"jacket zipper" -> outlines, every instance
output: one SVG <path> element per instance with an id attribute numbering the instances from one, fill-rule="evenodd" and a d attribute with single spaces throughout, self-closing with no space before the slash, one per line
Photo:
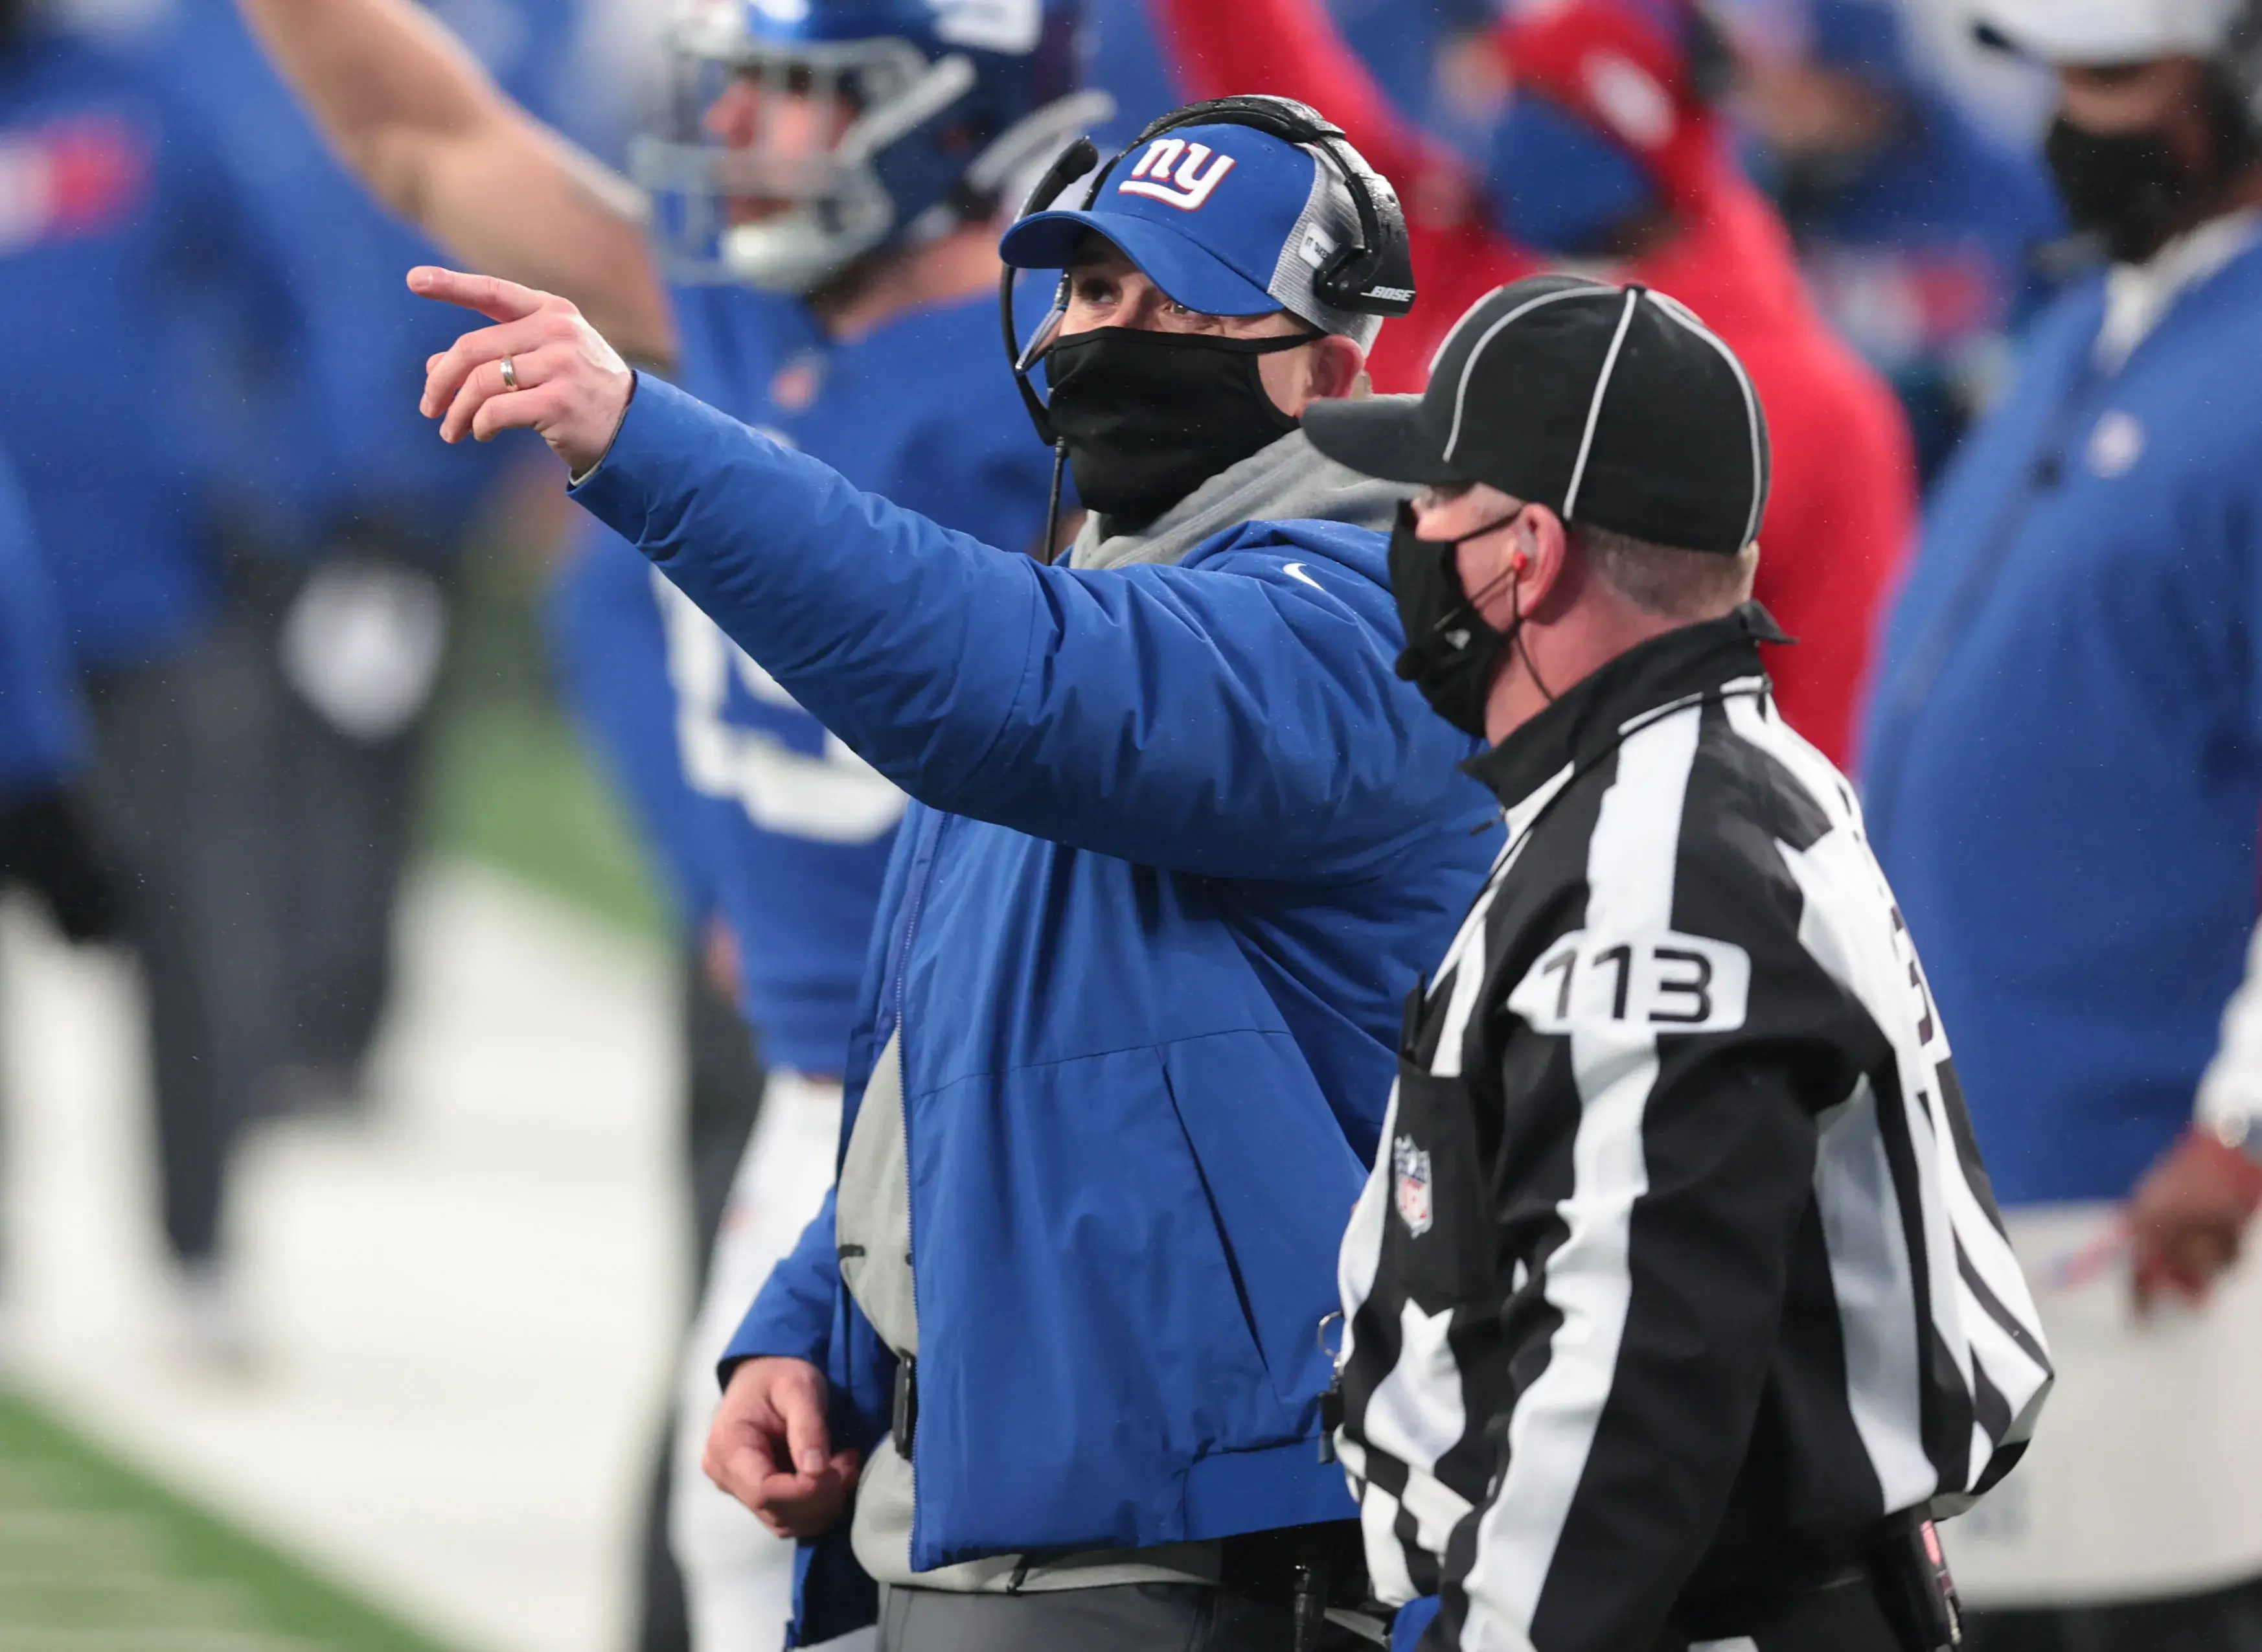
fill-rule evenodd
<path id="1" fill-rule="evenodd" d="M 925 902 L 934 876 L 941 838 L 950 817 L 936 812 L 924 856 L 906 897 L 904 922 L 897 951 L 897 969 L 892 986 L 894 1023 L 890 1031 L 897 1049 L 897 1085 L 905 1179 L 906 1254 L 903 1264 L 911 1275 L 914 1318 L 916 1315 L 915 1225 L 911 1192 L 911 1146 L 909 1064 L 904 1014 L 909 963 Z M 913 1426 L 910 1449 L 904 1453 L 911 1503 L 913 1533 L 918 1521 L 916 1459 L 918 1432 Z M 911 1358 L 911 1415 L 917 1416 L 916 1357 Z"/>

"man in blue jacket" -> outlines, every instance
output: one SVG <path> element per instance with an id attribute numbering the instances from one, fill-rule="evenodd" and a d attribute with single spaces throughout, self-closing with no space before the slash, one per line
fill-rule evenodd
<path id="1" fill-rule="evenodd" d="M 1310 400 L 1353 393 L 1379 320 L 1319 297 L 1315 274 L 1358 233 L 1349 162 L 1229 119 L 1194 119 L 1126 155 L 1082 211 L 1039 214 L 1005 237 L 1007 262 L 1068 271 L 1046 362 L 1055 423 L 1092 516 L 1065 568 L 1004 552 L 852 488 L 835 473 L 627 368 L 566 303 L 488 278 L 419 271 L 412 284 L 497 319 L 436 362 L 425 401 L 450 439 L 530 424 L 580 476 L 579 499 L 638 545 L 804 706 L 914 798 L 888 874 L 851 1057 L 840 1186 L 738 1331 L 709 1469 L 774 1526 L 810 1540 L 797 1637 L 818 1641 L 872 1620 L 871 1578 L 886 1583 L 882 1648 L 1277 1644 L 1289 1620 L 1290 1530 L 1353 1513 L 1318 1451 L 1332 1250 L 1379 1130 L 1401 998 L 1490 861 L 1492 808 L 1454 765 L 1471 751 L 1401 680 L 1381 533 L 1394 497 L 1318 458 L 1294 423 Z"/>
<path id="2" fill-rule="evenodd" d="M 2073 221 L 2108 263 L 2037 317 L 2009 390 L 1944 476 L 1884 649 L 1866 746 L 1869 826 L 1949 1021 L 1975 1127 L 2013 1236 L 2047 1264 L 2038 1303 L 2061 1348 L 2068 1410 L 2042 1437 L 2023 1494 L 1958 1543 L 1957 1567 L 1977 1599 L 2081 1603 L 1982 1623 L 1978 1648 L 2252 1648 L 2262 1615 L 2262 1535 L 2251 1519 L 2222 1519 L 2254 1478 L 2237 1456 L 2251 1408 L 2251 1302 L 2214 1305 L 2166 1338 L 2136 1326 L 2128 1289 L 2203 1294 L 2232 1259 L 2262 1190 L 2249 1110 L 2205 1105 L 2256 1083 L 2206 1083 L 2254 930 L 2262 797 L 2262 415 L 2251 365 L 2262 354 L 2262 126 L 2250 1 L 2172 8 L 2125 0 L 1993 0 L 1981 10 L 2001 40 L 2056 69 L 2061 100 L 2045 150 Z"/>

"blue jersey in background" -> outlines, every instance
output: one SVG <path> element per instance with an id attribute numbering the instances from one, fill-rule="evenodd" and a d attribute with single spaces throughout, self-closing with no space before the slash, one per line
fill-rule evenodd
<path id="1" fill-rule="evenodd" d="M 1127 144 L 1149 122 L 1186 101 L 1175 70 L 1167 59 L 1149 14 L 1149 0 L 1089 0 L 1082 37 L 1084 61 L 1083 80 L 1086 86 L 1108 93 L 1116 103 L 1113 116 L 1091 133 L 1104 157 Z"/>
<path id="2" fill-rule="evenodd" d="M 675 915 L 685 927 L 698 927 L 717 913 L 717 852 L 707 809 L 685 779 L 675 733 L 675 694 L 668 672 L 667 635 L 650 563 L 632 547 L 587 516 L 577 516 L 545 596 L 542 618 L 560 698 L 629 808 L 663 882 Z"/>
<path id="3" fill-rule="evenodd" d="M 616 559 L 645 560 L 611 537 L 585 550 L 556 601 L 562 676 L 586 685 L 573 694 L 588 729 L 626 783 L 687 899 L 710 898 L 739 941 L 746 1010 L 770 1063 L 818 1074 L 840 1071 L 880 884 L 904 798 L 824 728 L 688 601 L 663 581 L 637 589 Z M 1052 457 L 1031 429 L 1002 358 L 994 306 L 987 298 L 900 314 L 853 342 L 831 339 L 801 301 L 717 285 L 677 289 L 684 385 L 703 400 L 836 466 L 857 486 L 999 545 L 1034 549 L 1041 537 Z M 654 624 L 664 626 L 670 700 L 652 693 Z M 655 748 L 674 752 L 691 792 L 692 819 L 682 818 L 688 794 L 648 761 Z"/>
<path id="4" fill-rule="evenodd" d="M 0 804 L 27 795 L 55 790 L 68 780 L 83 759 L 86 736 L 77 685 L 49 574 L 33 533 L 31 516 L 4 456 L 0 456 Z"/>
<path id="5" fill-rule="evenodd" d="M 278 257 L 261 239 L 226 160 L 197 114 L 117 52 L 58 31 L 35 32 L 0 50 L 0 174 L 11 181 L 0 205 L 0 444 L 11 454 L 54 581 L 75 657 L 97 669 L 155 659 L 187 644 L 212 614 L 218 591 L 205 539 L 213 453 L 205 445 L 211 396 L 201 346 L 215 313 L 236 305 L 261 309 L 264 338 L 279 348 L 293 348 L 299 321 L 273 278 Z"/>

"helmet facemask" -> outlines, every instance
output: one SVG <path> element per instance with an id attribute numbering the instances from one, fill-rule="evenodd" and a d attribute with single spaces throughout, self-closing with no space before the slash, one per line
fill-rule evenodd
<path id="1" fill-rule="evenodd" d="M 808 292 L 884 241 L 895 227 L 895 207 L 873 162 L 875 150 L 962 96 L 971 75 L 948 59 L 930 64 L 911 42 L 898 40 L 784 45 L 740 39 L 717 52 L 688 33 L 680 35 L 673 56 L 672 117 L 666 134 L 638 139 L 631 161 L 638 179 L 653 197 L 654 231 L 679 278 L 738 282 L 782 292 Z M 750 104 L 727 139 L 714 129 L 726 97 Z"/>
<path id="2" fill-rule="evenodd" d="M 887 247 L 920 243 L 990 216 L 1019 170 L 1042 163 L 1071 131 L 1111 112 L 1104 93 L 1042 97 L 1030 59 L 897 36 L 842 40 L 774 39 L 746 26 L 737 6 L 710 3 L 696 7 L 672 35 L 674 91 L 668 130 L 636 144 L 631 166 L 652 199 L 654 235 L 678 278 L 739 283 L 768 291 L 807 295 L 833 281 L 859 259 Z"/>

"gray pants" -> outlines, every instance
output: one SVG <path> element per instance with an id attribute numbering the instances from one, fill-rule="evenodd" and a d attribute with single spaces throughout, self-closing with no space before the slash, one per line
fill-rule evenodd
<path id="1" fill-rule="evenodd" d="M 218 1248 L 227 1172 L 241 1125 L 287 1046 L 286 964 L 277 947 L 271 866 L 283 849 L 267 783 L 273 703 L 256 656 L 223 627 L 170 660 L 97 676 L 89 687 L 97 737 L 92 791 L 99 826 L 124 876 L 126 927 L 143 969 L 164 1230 L 175 1258 L 191 1264 L 211 1260 Z"/>
<path id="2" fill-rule="evenodd" d="M 372 526 L 332 547 L 319 563 L 248 551 L 234 558 L 228 632 L 263 678 L 265 804 L 276 824 L 278 850 L 270 865 L 266 908 L 285 970 L 289 1061 L 296 1073 L 336 1100 L 354 1098 L 392 990 L 395 912 L 411 841 L 431 707 L 429 698 L 404 721 L 380 732 L 348 730 L 318 710 L 292 682 L 283 661 L 292 610 L 318 574 L 420 581 L 443 613 L 450 582 L 411 554 L 407 542 Z M 289 1107 L 297 1098 L 286 1093 L 261 1098 L 263 1105 Z"/>
<path id="3" fill-rule="evenodd" d="M 961 1594 L 933 1590 L 883 1589 L 877 1652 L 1290 1652 L 1293 1631 L 1289 1610 L 1209 1585 L 1147 1583 L 1021 1594 Z M 1336 1630 L 1322 1641 L 1327 1652 L 1365 1644 Z"/>
<path id="4" fill-rule="evenodd" d="M 306 1070 L 350 1085 L 367 1051 L 390 988 L 393 912 L 409 840 L 413 783 L 424 718 L 381 739 L 358 739 L 328 723 L 287 684 L 277 662 L 278 625 L 306 570 L 238 558 L 227 607 L 205 633 L 176 656 L 94 675 L 88 687 L 97 739 L 90 792 L 97 826 L 123 876 L 126 928 L 143 970 L 164 1229 L 174 1258 L 190 1265 L 213 1261 L 220 1250 L 228 1169 L 244 1123 L 287 1102 L 285 1075 Z"/>

